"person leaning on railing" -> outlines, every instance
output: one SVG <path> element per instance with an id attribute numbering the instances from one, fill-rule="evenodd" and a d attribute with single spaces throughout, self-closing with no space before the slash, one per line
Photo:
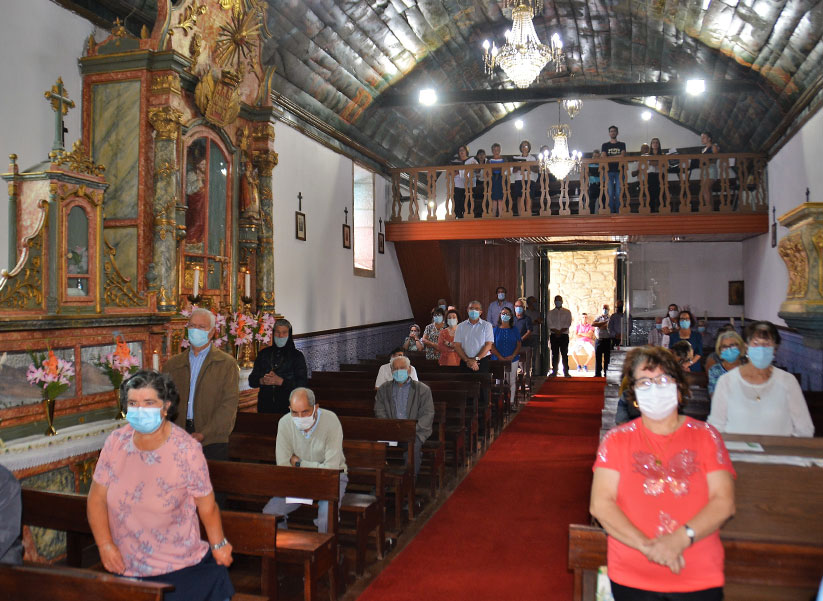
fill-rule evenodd
<path id="1" fill-rule="evenodd" d="M 467 171 L 459 170 L 454 177 L 454 209 L 456 217 L 462 219 L 465 213 L 466 191 L 467 187 L 474 188 L 474 179 L 472 174 Z M 458 164 L 477 164 L 477 160 L 473 157 L 469 157 L 468 147 L 463 145 L 458 148 Z"/>
<path id="2" fill-rule="evenodd" d="M 527 190 L 525 203 L 527 214 L 529 210 L 529 198 L 536 203 L 538 198 L 537 173 L 533 171 L 531 167 L 525 167 L 521 168 L 515 168 L 512 179 L 511 194 L 513 212 L 515 216 L 519 215 L 520 200 L 523 194 L 524 186 Z M 520 155 L 513 156 L 513 161 L 537 161 L 537 157 L 531 154 L 531 143 L 527 140 L 523 140 L 519 145 Z"/>

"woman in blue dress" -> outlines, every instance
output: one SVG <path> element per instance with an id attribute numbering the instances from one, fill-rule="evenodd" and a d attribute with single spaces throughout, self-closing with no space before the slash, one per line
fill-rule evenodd
<path id="1" fill-rule="evenodd" d="M 509 374 L 510 394 L 510 404 L 513 408 L 516 404 L 517 374 L 520 348 L 521 344 L 519 330 L 512 325 L 512 310 L 505 306 L 501 311 L 497 325 L 494 329 L 494 343 L 491 350 L 493 360 L 500 360 L 511 361 L 511 366 Z"/>

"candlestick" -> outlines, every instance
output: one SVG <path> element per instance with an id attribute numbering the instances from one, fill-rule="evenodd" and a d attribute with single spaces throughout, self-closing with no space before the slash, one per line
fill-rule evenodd
<path id="1" fill-rule="evenodd" d="M 245 292 L 244 296 L 250 299 L 251 295 L 250 293 L 251 283 L 251 279 L 250 272 L 246 268 L 244 276 L 244 282 L 245 286 L 244 288 Z"/>
<path id="2" fill-rule="evenodd" d="M 194 266 L 193 294 L 194 298 L 199 296 L 200 280 L 200 270 L 199 266 Z"/>
<path id="3" fill-rule="evenodd" d="M 155 372 L 160 370 L 160 364 L 159 353 L 155 350 L 152 355 L 152 368 Z"/>

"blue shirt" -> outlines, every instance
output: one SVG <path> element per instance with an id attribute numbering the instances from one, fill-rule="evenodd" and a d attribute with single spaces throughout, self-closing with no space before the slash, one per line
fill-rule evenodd
<path id="1" fill-rule="evenodd" d="M 703 338 L 702 334 L 693 328 L 688 339 L 692 347 L 694 355 L 703 355 Z M 682 339 L 679 331 L 673 331 L 669 336 L 669 348 L 671 349 L 674 345 Z M 701 363 L 699 361 L 690 367 L 690 372 L 699 372 L 703 371 Z"/>
<path id="2" fill-rule="evenodd" d="M 498 327 L 494 329 L 494 344 L 498 352 L 505 357 L 511 355 L 514 351 L 519 340 L 519 332 L 515 327 L 505 328 Z M 519 355 L 512 357 L 512 361 L 519 361 Z M 492 359 L 496 359 L 494 355 Z"/>
<path id="3" fill-rule="evenodd" d="M 211 343 L 196 356 L 191 348 L 189 354 L 190 378 L 190 384 L 186 420 L 193 420 L 194 416 L 193 407 L 197 380 L 203 364 L 211 348 Z"/>
<path id="4" fill-rule="evenodd" d="M 500 314 L 503 308 L 508 308 L 514 316 L 514 307 L 512 303 L 507 300 L 502 301 L 496 300 L 491 302 L 488 308 L 486 320 L 494 327 L 497 327 Z"/>
<path id="5" fill-rule="evenodd" d="M 408 378 L 402 385 L 395 382 L 392 383 L 391 392 L 397 419 L 407 419 L 408 417 L 407 404 L 411 386 L 411 382 Z"/>
<path id="6" fill-rule="evenodd" d="M 458 324 L 455 332 L 454 343 L 460 343 L 464 353 L 470 359 L 474 358 L 479 352 L 486 342 L 494 342 L 493 329 L 490 323 L 482 319 L 479 319 L 474 325 L 468 319 Z"/>
<path id="7" fill-rule="evenodd" d="M 518 331 L 522 340 L 522 338 L 526 332 L 532 330 L 532 321 L 530 317 L 524 313 L 521 317 L 514 316 L 513 321 L 513 325 Z"/>

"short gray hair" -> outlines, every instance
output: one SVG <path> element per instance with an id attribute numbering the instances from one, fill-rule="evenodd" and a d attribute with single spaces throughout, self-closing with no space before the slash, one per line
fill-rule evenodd
<path id="1" fill-rule="evenodd" d="M 479 300 L 473 300 L 468 303 L 467 308 L 474 304 L 479 304 L 482 310 L 483 305 L 482 304 Z"/>
<path id="2" fill-rule="evenodd" d="M 191 311 L 191 316 L 198 314 L 203 314 L 209 317 L 210 323 L 210 329 L 214 329 L 216 324 L 216 318 L 213 312 L 203 307 L 196 307 Z"/>
<path id="3" fill-rule="evenodd" d="M 390 367 L 394 370 L 394 365 L 398 360 L 403 360 L 404 366 L 403 368 L 408 369 L 411 367 L 411 362 L 409 358 L 403 355 L 395 357 L 390 360 Z"/>
<path id="4" fill-rule="evenodd" d="M 310 406 L 315 406 L 316 399 L 314 394 L 312 390 L 306 387 L 296 387 L 290 394 L 289 399 L 289 403 L 291 406 L 292 399 L 298 394 L 304 394 Z"/>
<path id="5" fill-rule="evenodd" d="M 290 322 L 286 319 L 284 318 L 280 318 L 275 321 L 275 322 L 273 327 L 284 326 L 288 328 L 291 333 L 292 330 L 292 326 Z"/>

